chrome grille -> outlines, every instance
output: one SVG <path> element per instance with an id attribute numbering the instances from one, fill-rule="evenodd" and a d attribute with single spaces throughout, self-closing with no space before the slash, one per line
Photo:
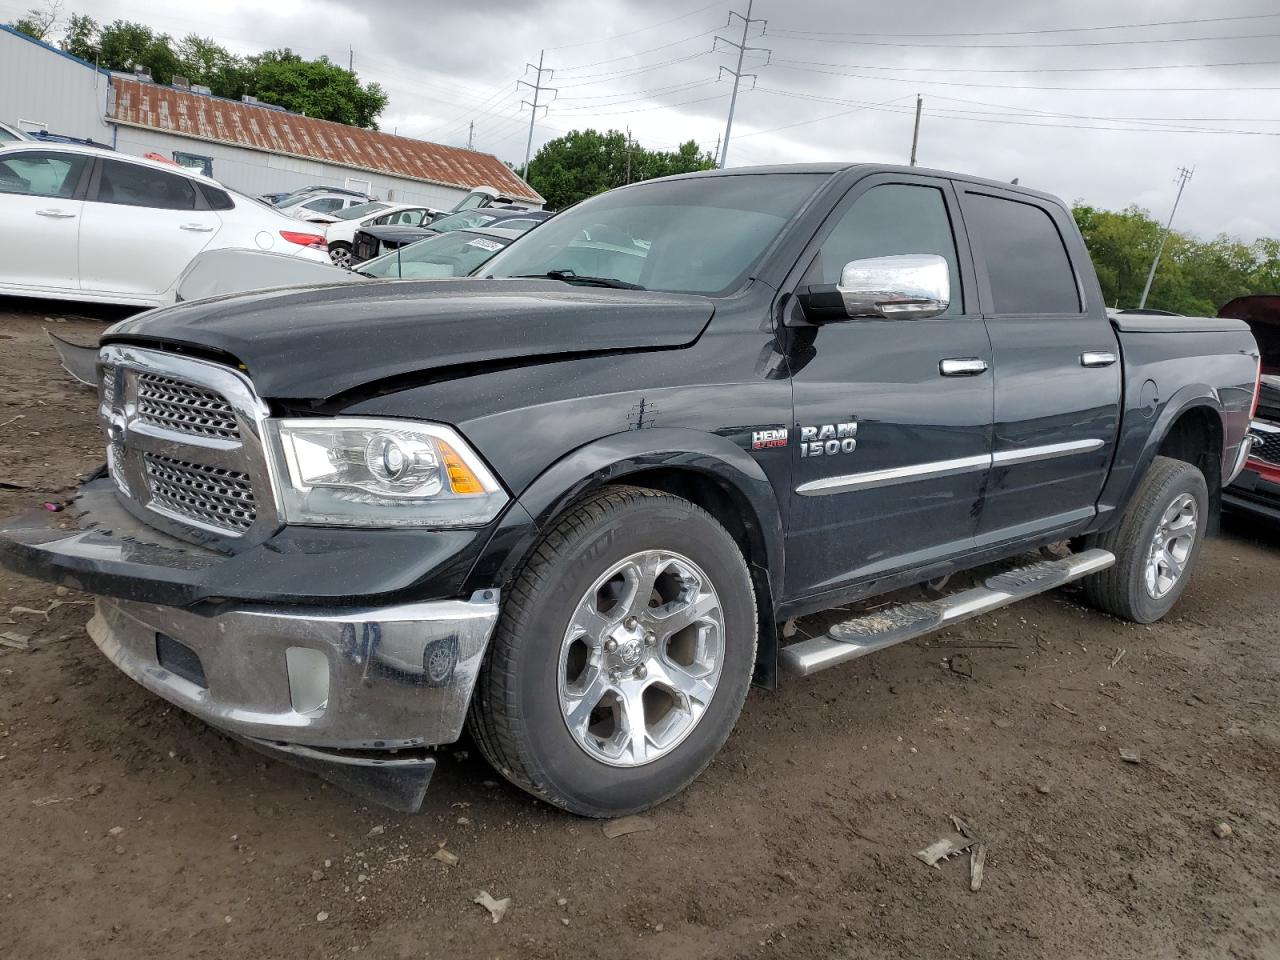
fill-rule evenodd
<path id="1" fill-rule="evenodd" d="M 114 408 L 116 400 L 117 373 L 114 365 L 103 365 L 101 369 L 101 402 L 108 408 Z"/>
<path id="2" fill-rule="evenodd" d="M 238 441 L 240 436 L 234 412 L 227 400 L 217 393 L 174 378 L 141 372 L 137 377 L 137 401 L 139 417 L 142 421 L 173 431 L 225 440 Z"/>
<path id="3" fill-rule="evenodd" d="M 241 533 L 251 528 L 257 517 L 256 501 L 250 477 L 239 471 L 204 465 L 149 452 L 143 455 L 145 471 L 153 505 L 194 521 L 223 530 Z"/>
<path id="4" fill-rule="evenodd" d="M 1255 438 L 1255 442 L 1251 452 L 1251 457 L 1271 464 L 1280 465 L 1280 431 L 1274 432 L 1265 432 L 1255 428 L 1252 432 Z"/>

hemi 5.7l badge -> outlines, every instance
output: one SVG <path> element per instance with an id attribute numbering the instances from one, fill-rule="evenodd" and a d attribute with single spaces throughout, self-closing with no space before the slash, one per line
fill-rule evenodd
<path id="1" fill-rule="evenodd" d="M 765 429 L 752 431 L 751 450 L 758 450 L 783 447 L 787 446 L 788 440 L 788 429 L 784 427 Z"/>
<path id="2" fill-rule="evenodd" d="M 856 437 L 858 430 L 857 421 L 813 426 L 801 426 L 800 456 L 806 458 L 853 453 L 857 445 Z"/>

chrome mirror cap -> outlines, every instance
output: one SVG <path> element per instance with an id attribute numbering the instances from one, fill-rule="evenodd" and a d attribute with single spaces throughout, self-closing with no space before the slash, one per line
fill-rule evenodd
<path id="1" fill-rule="evenodd" d="M 938 316 L 947 310 L 950 302 L 950 282 L 948 265 L 943 257 L 933 254 L 910 254 L 854 260 L 844 266 L 837 289 L 841 295 L 849 317 L 881 317 L 891 319 L 923 319 Z"/>

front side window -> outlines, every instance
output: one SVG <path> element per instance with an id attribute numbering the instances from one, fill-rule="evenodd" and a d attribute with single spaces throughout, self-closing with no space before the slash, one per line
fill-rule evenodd
<path id="1" fill-rule="evenodd" d="M 944 315 L 959 315 L 963 309 L 955 240 L 943 193 L 938 187 L 904 184 L 886 184 L 873 187 L 859 197 L 837 222 L 821 246 L 820 263 L 811 269 L 811 277 L 820 270 L 822 284 L 837 284 L 846 264 L 854 260 L 908 254 L 936 254 L 947 261 L 950 278 L 950 305 Z"/>
<path id="2" fill-rule="evenodd" d="M 991 289 L 993 313 L 1000 314 L 1076 314 L 1081 313 L 1081 302 L 1074 272 L 1057 226 L 1045 210 L 1033 204 L 983 194 L 967 193 L 965 199 L 965 219 L 985 263 Z"/>
<path id="3" fill-rule="evenodd" d="M 38 196 L 64 198 L 72 197 L 89 158 L 77 155 L 42 151 L 19 152 L 0 160 L 0 192 Z"/>
<path id="4" fill-rule="evenodd" d="M 103 160 L 96 200 L 100 202 L 160 209 L 189 210 L 196 208 L 196 190 L 194 184 L 185 177 L 139 165 L 113 160 Z"/>
<path id="5" fill-rule="evenodd" d="M 502 277 L 560 275 L 572 283 L 574 276 L 640 286 L 650 290 L 722 295 L 739 287 L 767 248 L 783 231 L 804 204 L 829 178 L 821 174 L 744 174 L 657 181 L 619 189 L 592 198 L 548 220 L 496 257 L 484 274 Z"/>

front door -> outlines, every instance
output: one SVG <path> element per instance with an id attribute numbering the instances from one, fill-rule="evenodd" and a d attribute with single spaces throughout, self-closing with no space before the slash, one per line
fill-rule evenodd
<path id="1" fill-rule="evenodd" d="M 851 260 L 902 254 L 938 254 L 950 264 L 951 305 L 940 317 L 918 320 L 856 318 L 796 331 L 813 339 L 806 349 L 793 352 L 795 442 L 791 442 L 794 471 L 786 566 L 788 598 L 808 596 L 964 552 L 972 546 L 981 493 L 990 464 L 993 387 L 989 341 L 979 309 L 972 267 L 952 188 L 947 181 L 908 175 L 877 175 L 855 185 L 826 222 L 807 256 L 803 284 L 834 284 Z"/>
<path id="2" fill-rule="evenodd" d="M 14 151 L 0 160 L 0 232 L 7 240 L 0 261 L 0 285 L 70 292 L 79 290 L 77 246 L 83 208 L 81 181 L 91 166 L 91 157 L 54 151 Z"/>
<path id="3" fill-rule="evenodd" d="M 1121 388 L 1121 366 L 1117 341 L 1101 302 L 1085 303 L 1086 286 L 1072 262 L 1087 263 L 1087 254 L 1066 210 L 1057 204 L 987 186 L 957 184 L 969 237 L 977 254 L 978 275 L 993 352 L 995 380 L 995 421 L 992 470 L 977 538 L 983 546 L 1071 528 L 1091 520 L 1112 459 L 1117 434 Z"/>

